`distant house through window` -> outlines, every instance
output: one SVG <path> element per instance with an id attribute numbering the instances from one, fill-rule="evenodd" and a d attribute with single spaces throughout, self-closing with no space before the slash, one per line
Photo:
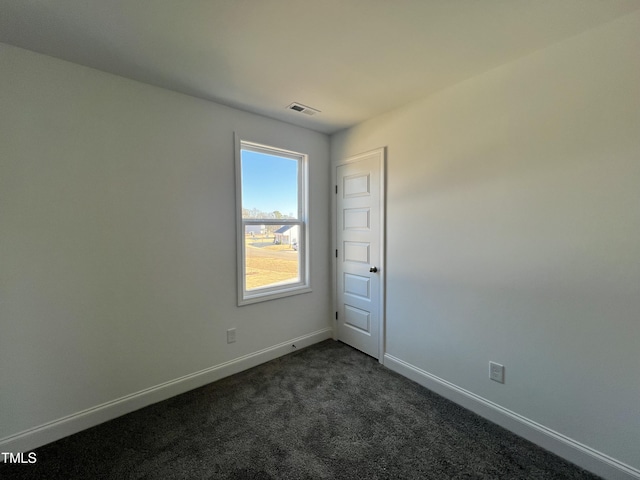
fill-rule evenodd
<path id="1" fill-rule="evenodd" d="M 297 250 L 297 240 L 299 236 L 299 225 L 285 225 L 274 232 L 275 234 L 275 243 L 279 245 L 287 245 L 291 246 L 295 250 Z"/>
<path id="2" fill-rule="evenodd" d="M 238 219 L 238 301 L 240 305 L 301 293 L 309 291 L 307 190 L 308 186 L 307 155 L 238 139 L 238 151 L 236 160 Z"/>

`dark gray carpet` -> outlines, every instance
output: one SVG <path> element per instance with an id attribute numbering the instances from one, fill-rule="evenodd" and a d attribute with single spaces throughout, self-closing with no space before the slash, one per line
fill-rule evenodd
<path id="1" fill-rule="evenodd" d="M 592 479 L 596 477 L 516 436 L 383 367 L 375 360 L 339 342 L 327 341 L 87 430 L 36 450 L 38 463 L 31 465 L 0 465 L 0 479 L 412 479 Z"/>

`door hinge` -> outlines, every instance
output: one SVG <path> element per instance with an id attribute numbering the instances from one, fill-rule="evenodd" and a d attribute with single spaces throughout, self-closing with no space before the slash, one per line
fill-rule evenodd
<path id="1" fill-rule="evenodd" d="M 335 252 L 335 257 L 338 258 L 338 249 L 336 249 Z"/>
<path id="2" fill-rule="evenodd" d="M 338 191 L 338 185 L 335 185 L 335 192 L 337 195 Z"/>
<path id="3" fill-rule="evenodd" d="M 338 313 L 336 310 L 335 315 L 335 319 L 338 320 Z"/>

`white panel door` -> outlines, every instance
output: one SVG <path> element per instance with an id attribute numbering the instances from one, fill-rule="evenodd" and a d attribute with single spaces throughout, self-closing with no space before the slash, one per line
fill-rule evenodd
<path id="1" fill-rule="evenodd" d="M 376 358 L 380 358 L 381 352 L 382 293 L 383 283 L 381 278 L 382 270 L 382 206 L 383 182 L 382 171 L 384 149 L 352 157 L 343 164 L 338 166 L 336 172 L 337 187 L 336 216 L 337 266 L 336 270 L 338 339 Z"/>

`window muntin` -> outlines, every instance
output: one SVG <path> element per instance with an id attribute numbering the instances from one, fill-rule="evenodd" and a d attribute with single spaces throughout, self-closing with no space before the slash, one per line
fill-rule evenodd
<path id="1" fill-rule="evenodd" d="M 238 259 L 238 301 L 240 305 L 309 291 L 308 271 L 307 172 L 307 155 L 245 141 L 239 141 L 237 160 L 237 184 L 239 188 L 238 199 L 239 210 L 238 215 L 239 250 Z"/>

